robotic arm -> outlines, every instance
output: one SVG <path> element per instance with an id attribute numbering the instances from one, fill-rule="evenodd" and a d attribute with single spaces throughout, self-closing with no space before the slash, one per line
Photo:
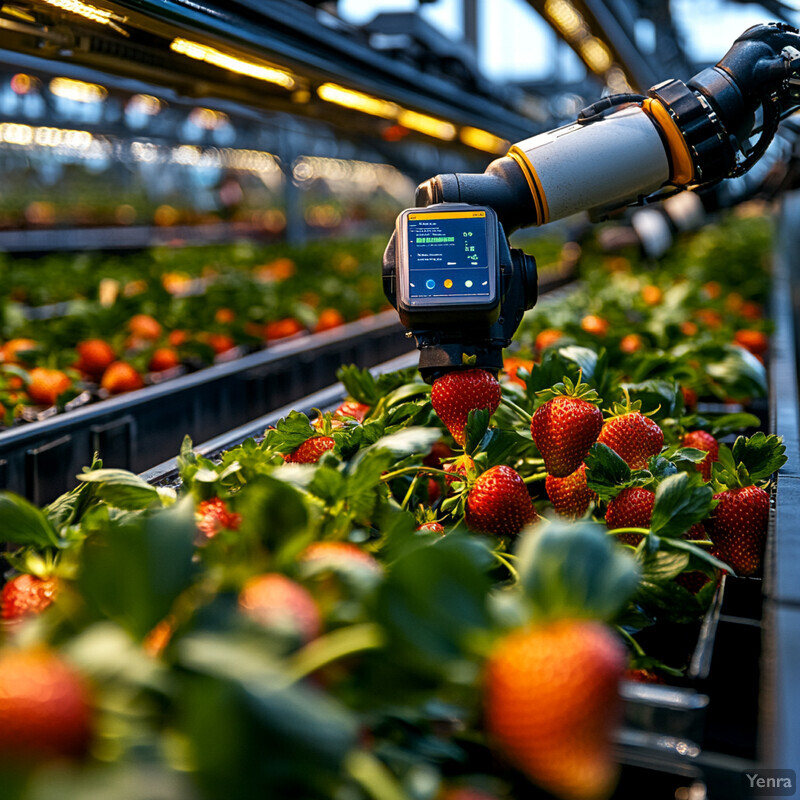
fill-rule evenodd
<path id="1" fill-rule="evenodd" d="M 800 107 L 800 31 L 781 22 L 748 28 L 716 66 L 703 70 L 687 83 L 670 79 L 650 89 L 647 96 L 628 94 L 607 97 L 583 110 L 576 122 L 513 144 L 507 155 L 492 162 L 483 174 L 448 174 L 435 176 L 417 187 L 417 208 L 403 211 L 383 259 L 384 290 L 420 349 L 420 369 L 427 380 L 468 363 L 494 371 L 502 367 L 502 349 L 508 345 L 526 309 L 532 308 L 537 298 L 535 262 L 531 257 L 509 247 L 505 236 L 518 228 L 544 224 L 587 209 L 598 216 L 629 204 L 641 204 L 684 189 L 698 189 L 744 173 L 765 153 L 782 117 Z M 763 110 L 760 138 L 752 147 L 748 144 L 759 108 Z"/>

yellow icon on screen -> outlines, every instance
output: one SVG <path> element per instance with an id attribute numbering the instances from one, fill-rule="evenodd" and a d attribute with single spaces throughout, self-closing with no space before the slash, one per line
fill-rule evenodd
<path id="1" fill-rule="evenodd" d="M 453 284 L 452 280 L 448 278 L 444 282 L 444 287 L 448 289 L 452 288 Z"/>

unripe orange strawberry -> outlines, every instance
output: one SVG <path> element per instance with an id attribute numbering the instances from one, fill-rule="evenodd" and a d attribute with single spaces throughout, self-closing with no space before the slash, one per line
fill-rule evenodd
<path id="1" fill-rule="evenodd" d="M 214 319 L 216 323 L 223 325 L 230 324 L 236 320 L 236 312 L 229 308 L 220 308 L 215 313 Z"/>
<path id="2" fill-rule="evenodd" d="M 597 442 L 606 445 L 616 452 L 633 469 L 641 469 L 647 466 L 649 458 L 658 454 L 661 450 L 664 440 L 663 432 L 656 422 L 637 411 L 633 411 L 609 418 L 604 424 L 597 438 Z"/>
<path id="3" fill-rule="evenodd" d="M 287 318 L 275 321 L 268 323 L 265 327 L 264 335 L 267 341 L 273 341 L 292 336 L 301 332 L 305 329 L 300 322 L 293 318 Z"/>
<path id="4" fill-rule="evenodd" d="M 581 327 L 585 332 L 598 337 L 604 337 L 608 332 L 610 328 L 610 323 L 605 318 L 591 314 L 583 317 L 581 321 Z"/>
<path id="5" fill-rule="evenodd" d="M 546 470 L 555 477 L 565 477 L 575 472 L 583 461 L 597 438 L 603 426 L 603 414 L 597 406 L 580 397 L 559 395 L 540 406 L 533 415 L 531 423 L 531 434 L 544 460 Z"/>
<path id="6" fill-rule="evenodd" d="M 319 609 L 312 595 L 301 585 L 279 573 L 267 573 L 255 577 L 247 581 L 239 595 L 239 607 L 247 617 L 265 627 L 297 637 L 302 643 L 308 643 L 319 635 L 322 628 L 322 621 Z"/>
<path id="7" fill-rule="evenodd" d="M 503 367 L 510 381 L 524 388 L 526 384 L 522 377 L 518 377 L 517 372 L 521 369 L 525 370 L 530 374 L 533 369 L 533 361 L 530 359 L 525 359 L 513 357 L 504 358 Z"/>
<path id="8" fill-rule="evenodd" d="M 589 505 L 596 497 L 595 493 L 588 488 L 586 476 L 586 465 L 582 462 L 576 471 L 565 477 L 558 477 L 548 474 L 545 480 L 546 492 L 556 512 L 560 515 L 572 519 L 578 519 L 584 515 L 588 509 Z"/>
<path id="9" fill-rule="evenodd" d="M 547 625 L 515 631 L 500 641 L 489 657 L 485 672 L 485 714 L 488 733 L 503 753 L 538 785 L 560 798 L 567 800 L 598 800 L 609 797 L 616 780 L 617 768 L 613 756 L 612 735 L 621 716 L 621 702 L 617 689 L 626 664 L 624 648 L 602 624 L 592 621 L 561 620 Z"/>
<path id="10" fill-rule="evenodd" d="M 479 476 L 471 488 L 467 497 L 465 519 L 467 526 L 474 531 L 504 535 L 513 535 L 519 533 L 526 525 L 538 520 L 539 518 L 522 477 L 513 469 L 505 465 L 499 465 L 489 469 Z"/>
<path id="11" fill-rule="evenodd" d="M 644 347 L 644 342 L 641 336 L 637 334 L 627 334 L 620 342 L 620 349 L 622 353 L 631 354 L 637 352 Z"/>
<path id="12" fill-rule="evenodd" d="M 43 649 L 13 650 L 5 647 L 0 653 L 0 762 L 41 761 L 57 758 L 79 758 L 86 753 L 91 735 L 91 712 L 88 688 L 82 678 L 56 653 Z"/>
<path id="13" fill-rule="evenodd" d="M 642 298 L 645 303 L 650 306 L 654 306 L 660 304 L 663 298 L 663 294 L 660 288 L 654 285 L 647 285 L 642 288 L 641 293 Z"/>
<path id="14" fill-rule="evenodd" d="M 21 354 L 27 351 L 37 349 L 38 343 L 32 339 L 22 338 L 8 340 L 2 347 L 2 360 L 6 363 L 13 363 L 18 364 L 23 360 Z"/>
<path id="15" fill-rule="evenodd" d="M 704 431 L 699 430 L 688 432 L 682 437 L 681 446 L 705 451 L 709 454 L 702 461 L 696 464 L 698 471 L 700 471 L 705 481 L 711 480 L 712 463 L 718 460 L 719 449 L 719 445 L 716 439 L 710 434 Z"/>
<path id="16" fill-rule="evenodd" d="M 148 369 L 153 372 L 158 372 L 172 369 L 180 365 L 180 359 L 176 351 L 171 347 L 162 347 L 157 349 L 153 352 L 148 365 Z"/>
<path id="17" fill-rule="evenodd" d="M 564 336 L 563 332 L 557 329 L 548 328 L 541 331 L 537 335 L 534 343 L 536 350 L 540 352 L 549 347 L 553 346 Z"/>
<path id="18" fill-rule="evenodd" d="M 162 330 L 161 324 L 152 316 L 145 314 L 136 314 L 128 321 L 128 328 L 132 338 L 149 341 L 155 341 L 161 336 Z"/>
<path id="19" fill-rule="evenodd" d="M 726 490 L 713 496 L 718 502 L 706 524 L 709 536 L 719 550 L 720 558 L 727 563 L 741 576 L 752 576 L 759 570 L 767 532 L 770 506 L 769 496 L 765 490 L 755 486 Z"/>
<path id="20" fill-rule="evenodd" d="M 216 355 L 220 355 L 232 349 L 236 346 L 234 339 L 227 334 L 213 333 L 202 333 L 198 334 L 197 339 L 211 347 Z"/>
<path id="21" fill-rule="evenodd" d="M 769 339 L 763 332 L 755 330 L 745 329 L 737 330 L 734 336 L 734 343 L 742 347 L 757 356 L 762 355 L 769 349 Z"/>
<path id="22" fill-rule="evenodd" d="M 315 436 L 308 439 L 287 456 L 285 460 L 289 463 L 316 463 L 324 453 L 336 446 L 333 438 L 328 436 Z"/>
<path id="23" fill-rule="evenodd" d="M 331 308 L 322 309 L 313 332 L 318 333 L 336 328 L 345 324 L 345 320 L 342 314 L 337 309 Z"/>
<path id="24" fill-rule="evenodd" d="M 501 397 L 500 385 L 495 376 L 486 370 L 480 369 L 466 369 L 448 372 L 434 381 L 431 392 L 431 401 L 434 409 L 457 443 L 463 446 L 465 442 L 465 428 L 470 410 L 487 409 L 491 416 L 499 405 Z"/>
<path id="25" fill-rule="evenodd" d="M 50 406 L 55 404 L 60 395 L 72 388 L 72 380 L 61 370 L 37 367 L 30 371 L 30 382 L 27 388 L 27 393 L 34 403 Z"/>
<path id="26" fill-rule="evenodd" d="M 105 389 L 112 395 L 119 394 L 139 389 L 144 386 L 144 382 L 141 376 L 134 367 L 127 363 L 120 361 L 115 361 L 105 371 L 101 380 L 101 388 Z"/>
<path id="27" fill-rule="evenodd" d="M 75 365 L 78 370 L 91 376 L 99 376 L 116 358 L 113 348 L 103 339 L 91 339 L 80 342 L 76 347 L 79 358 Z"/>
<path id="28" fill-rule="evenodd" d="M 190 338 L 188 331 L 178 329 L 170 331 L 167 337 L 168 344 L 173 347 L 178 347 L 186 343 Z"/>
<path id="29" fill-rule="evenodd" d="M 625 488 L 613 499 L 609 502 L 605 518 L 607 525 L 610 530 L 621 528 L 649 528 L 656 494 L 650 490 L 638 487 Z M 616 536 L 621 542 L 635 546 L 639 544 L 643 536 L 635 533 L 623 533 Z"/>
<path id="30" fill-rule="evenodd" d="M 29 574 L 16 575 L 3 586 L 1 602 L 2 606 L 1 618 L 8 620 L 19 620 L 27 616 L 39 614 L 52 604 L 59 590 L 59 582 L 57 578 L 53 577 L 43 579 Z"/>

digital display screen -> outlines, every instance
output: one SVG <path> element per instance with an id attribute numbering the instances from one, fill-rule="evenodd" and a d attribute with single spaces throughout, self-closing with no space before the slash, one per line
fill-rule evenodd
<path id="1" fill-rule="evenodd" d="M 486 212 L 477 210 L 430 213 L 409 213 L 407 221 L 407 229 L 409 280 L 409 295 L 410 299 L 433 298 L 490 298 L 491 294 Z"/>

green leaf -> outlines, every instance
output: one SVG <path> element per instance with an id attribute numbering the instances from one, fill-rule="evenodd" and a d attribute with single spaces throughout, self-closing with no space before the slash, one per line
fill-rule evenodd
<path id="1" fill-rule="evenodd" d="M 677 468 L 674 463 L 667 458 L 660 456 L 653 456 L 649 461 L 648 470 L 655 480 L 659 481 L 669 476 L 677 473 Z"/>
<path id="2" fill-rule="evenodd" d="M 760 418 L 750 413 L 740 412 L 711 418 L 707 420 L 703 420 L 703 424 L 699 426 L 711 433 L 716 438 L 722 438 L 733 433 L 736 433 L 747 428 L 759 428 L 761 424 Z"/>
<path id="3" fill-rule="evenodd" d="M 176 599 L 192 582 L 198 568 L 193 562 L 194 542 L 197 531 L 192 500 L 187 497 L 174 505 L 147 515 L 132 516 L 122 523 L 106 518 L 97 520 L 99 532 L 89 537 L 84 544 L 78 582 L 87 603 L 96 615 L 114 621 L 136 638 L 141 639 L 170 612 Z"/>
<path id="4" fill-rule="evenodd" d="M 674 537 L 686 532 L 691 526 L 701 521 L 710 513 L 713 491 L 709 485 L 703 483 L 701 474 L 678 473 L 665 478 L 657 487 L 650 526 L 652 531 L 663 537 Z"/>
<path id="5" fill-rule="evenodd" d="M 628 383 L 621 385 L 628 390 L 632 401 L 640 401 L 642 405 L 642 412 L 647 414 L 657 421 L 662 419 L 678 417 L 683 411 L 684 405 L 683 396 L 679 385 L 675 380 L 651 379 L 638 383 Z"/>
<path id="6" fill-rule="evenodd" d="M 487 433 L 490 415 L 488 409 L 478 409 L 469 412 L 465 429 L 465 452 L 472 455 L 478 448 Z"/>
<path id="7" fill-rule="evenodd" d="M 634 591 L 639 580 L 639 568 L 633 557 L 613 542 L 602 525 L 591 522 L 568 523 L 555 521 L 546 526 L 541 525 L 526 529 L 520 536 L 517 550 L 520 586 L 530 603 L 536 621 L 574 617 L 610 621 L 621 611 Z"/>
<path id="8" fill-rule="evenodd" d="M 369 447 L 361 451 L 354 460 L 355 465 L 369 453 L 381 450 L 391 453 L 395 458 L 400 459 L 410 455 L 423 454 L 429 452 L 433 444 L 440 439 L 441 435 L 440 431 L 434 429 L 419 427 L 409 427 L 392 434 L 383 437 Z"/>
<path id="9" fill-rule="evenodd" d="M 478 449 L 486 454 L 487 462 L 487 468 L 501 464 L 512 464 L 520 458 L 530 454 L 534 447 L 532 440 L 529 436 L 529 428 L 525 428 L 525 436 L 515 431 L 491 429 L 487 432 Z"/>
<path id="10" fill-rule="evenodd" d="M 303 496 L 296 488 L 287 482 L 268 475 L 259 475 L 247 483 L 247 492 L 242 492 L 238 498 L 237 511 L 242 514 L 241 536 L 250 536 L 263 542 L 267 547 L 276 549 L 297 534 L 305 530 L 308 520 L 308 513 Z"/>
<path id="11" fill-rule="evenodd" d="M 349 396 L 357 401 L 371 406 L 377 403 L 380 398 L 376 383 L 374 378 L 368 369 L 360 369 L 355 365 L 341 365 L 336 374 L 339 381 L 343 383 Z"/>
<path id="12" fill-rule="evenodd" d="M 598 361 L 598 353 L 589 348 L 576 345 L 568 345 L 558 348 L 556 351 L 559 357 L 565 360 L 573 363 L 581 370 L 582 380 L 586 383 L 592 383 L 595 377 L 595 372 Z"/>
<path id="13" fill-rule="evenodd" d="M 126 470 L 104 468 L 77 475 L 79 481 L 93 485 L 95 495 L 111 506 L 125 510 L 143 510 L 155 502 L 160 502 L 160 496 L 156 488 L 145 481 L 137 475 Z"/>
<path id="14" fill-rule="evenodd" d="M 0 537 L 3 541 L 37 548 L 60 547 L 62 543 L 46 516 L 43 512 L 24 498 L 3 490 L 0 494 L 0 519 L 2 519 L 2 533 Z"/>
<path id="15" fill-rule="evenodd" d="M 632 474 L 629 466 L 617 453 L 606 445 L 595 442 L 585 460 L 587 470 L 586 474 L 588 487 L 602 499 L 607 500 L 614 497 L 630 482 Z"/>
<path id="16" fill-rule="evenodd" d="M 739 436 L 734 443 L 732 450 L 733 461 L 738 465 L 742 464 L 746 467 L 751 481 L 757 482 L 765 479 L 786 463 L 785 448 L 782 438 L 772 434 L 768 435 L 763 432 L 759 432 L 748 438 Z"/>
<path id="17" fill-rule="evenodd" d="M 291 453 L 308 439 L 317 434 L 306 415 L 296 411 L 291 411 L 287 417 L 283 418 L 277 422 L 276 429 L 267 431 L 263 446 L 285 454 Z"/>
<path id="18" fill-rule="evenodd" d="M 725 357 L 719 361 L 705 364 L 705 372 L 723 386 L 726 394 L 731 397 L 740 397 L 765 396 L 767 389 L 766 373 L 764 367 L 755 356 L 742 348 L 729 344 L 725 349 Z"/>

